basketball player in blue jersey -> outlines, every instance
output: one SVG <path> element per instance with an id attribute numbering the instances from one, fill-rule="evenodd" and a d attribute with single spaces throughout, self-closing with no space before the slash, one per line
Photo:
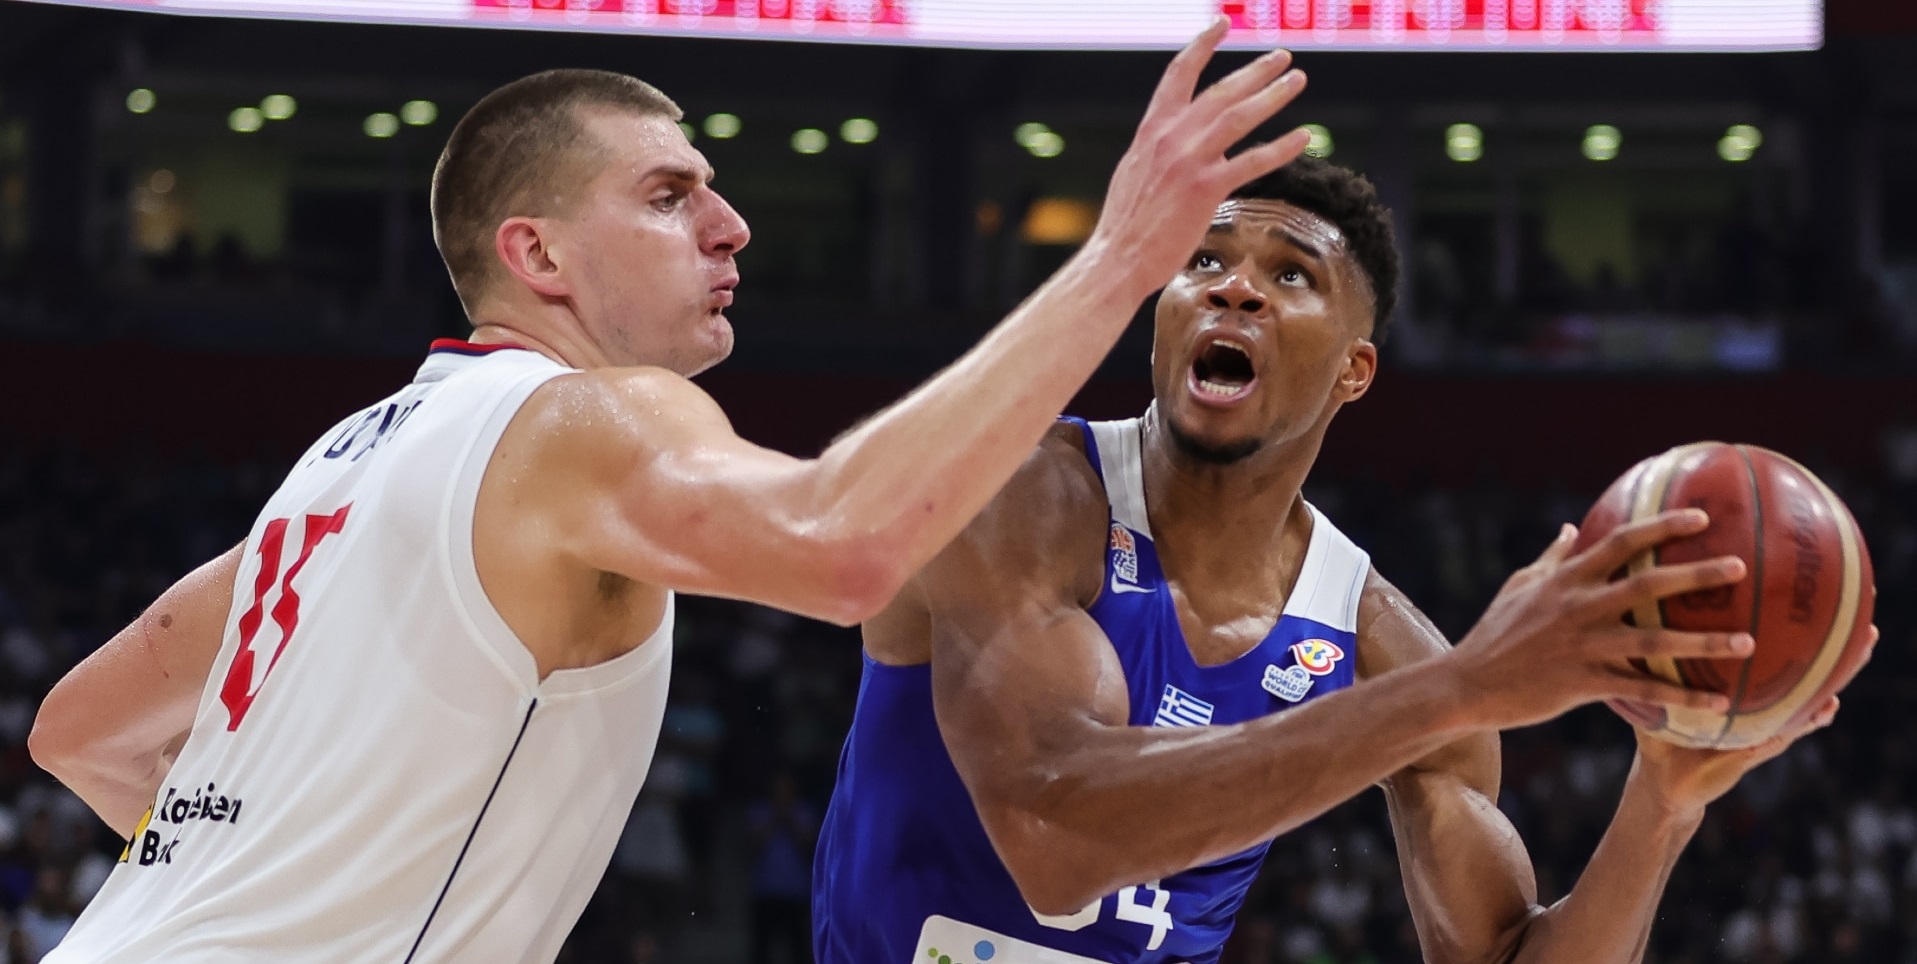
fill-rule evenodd
<path id="1" fill-rule="evenodd" d="M 1536 563 L 1515 575 L 1456 650 L 1300 492 L 1333 415 L 1366 392 L 1376 372 L 1375 334 L 1390 316 L 1398 272 L 1388 216 L 1362 177 L 1307 159 L 1249 185 L 1219 207 L 1206 239 L 1157 301 L 1152 405 L 1141 419 L 1101 424 L 1061 422 L 984 513 L 865 628 L 866 670 L 815 866 L 815 947 L 818 964 L 1160 964 L 1216 962 L 1270 841 L 1377 783 L 1385 787 L 1411 908 L 1427 962 L 1622 962 L 1640 958 L 1663 883 L 1709 802 L 1798 734 L 1740 753 L 1706 753 L 1643 740 L 1615 821 L 1573 893 L 1551 908 L 1537 907 L 1534 875 L 1521 842 L 1495 806 L 1500 772 L 1496 730 L 1540 721 L 1605 697 L 1722 708 L 1722 698 L 1667 685 L 1629 669 L 1628 656 L 1741 656 L 1750 638 L 1627 628 L 1619 618 L 1632 604 L 1743 579 L 1736 558 L 1657 568 L 1613 584 L 1608 578 L 1641 549 L 1705 527 L 1701 512 L 1675 512 L 1623 529 L 1576 557 L 1569 526 Z"/>

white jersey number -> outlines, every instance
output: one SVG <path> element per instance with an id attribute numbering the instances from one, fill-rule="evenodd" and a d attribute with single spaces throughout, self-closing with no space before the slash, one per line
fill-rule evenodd
<path id="1" fill-rule="evenodd" d="M 1166 935 L 1175 928 L 1175 920 L 1166 910 L 1171 894 L 1159 887 L 1160 881 L 1154 880 L 1143 885 L 1124 887 L 1116 897 L 1115 920 L 1142 924 L 1153 928 L 1146 949 L 1157 950 L 1162 944 Z M 1101 899 L 1073 914 L 1050 916 L 1033 912 L 1036 919 L 1041 925 L 1055 929 L 1075 932 L 1097 922 L 1102 904 Z M 1138 895 L 1142 888 L 1148 895 L 1147 902 L 1140 902 Z"/>

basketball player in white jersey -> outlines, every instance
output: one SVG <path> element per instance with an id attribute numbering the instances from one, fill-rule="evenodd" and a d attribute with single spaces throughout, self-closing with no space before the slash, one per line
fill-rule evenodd
<path id="1" fill-rule="evenodd" d="M 1105 213 L 1085 250 L 955 366 L 809 461 L 766 451 L 738 439 L 714 402 L 686 379 L 729 353 L 735 253 L 748 242 L 747 226 L 710 186 L 712 171 L 679 130 L 679 108 L 638 80 L 600 72 L 556 71 L 516 81 L 483 99 L 454 130 L 432 185 L 436 237 L 475 331 L 470 341 L 437 344 L 412 385 L 348 418 L 314 442 L 267 504 L 245 543 L 191 574 L 54 688 L 34 724 L 32 754 L 131 841 L 120 866 L 50 960 L 58 963 L 546 961 L 554 957 L 601 875 L 650 762 L 666 695 L 674 591 L 747 599 L 847 625 L 869 617 L 1004 484 L 1115 340 L 1143 298 L 1173 275 L 1229 190 L 1298 156 L 1302 131 L 1228 158 L 1224 153 L 1303 89 L 1282 51 L 1264 56 L 1197 94 L 1197 77 L 1225 30 L 1222 19 L 1172 61 L 1112 182 Z"/>

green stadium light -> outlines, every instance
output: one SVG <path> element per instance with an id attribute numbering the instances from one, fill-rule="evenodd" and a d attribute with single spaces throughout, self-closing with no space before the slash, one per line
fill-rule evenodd
<path id="1" fill-rule="evenodd" d="M 814 128 L 805 128 L 794 132 L 791 139 L 792 150 L 802 154 L 811 155 L 823 152 L 829 144 L 829 139 L 826 133 L 822 130 Z"/>
<path id="2" fill-rule="evenodd" d="M 1475 124 L 1465 123 L 1457 123 L 1449 126 L 1446 131 L 1446 140 L 1445 147 L 1447 156 L 1455 162 L 1466 163 L 1474 162 L 1482 158 L 1484 150 L 1484 137 L 1482 129 Z"/>
<path id="3" fill-rule="evenodd" d="M 397 134 L 401 125 L 400 119 L 394 114 L 387 112 L 380 112 L 369 115 L 363 123 L 363 131 L 367 136 L 378 139 L 391 138 Z"/>
<path id="4" fill-rule="evenodd" d="M 265 116 L 259 108 L 249 106 L 236 109 L 229 114 L 228 125 L 231 130 L 242 133 L 249 133 L 256 132 L 264 126 Z"/>
<path id="5" fill-rule="evenodd" d="M 1621 133 L 1616 127 L 1609 125 L 1593 125 L 1587 129 L 1582 144 L 1582 152 L 1587 159 L 1600 162 L 1612 160 L 1618 156 L 1622 143 Z"/>
<path id="6" fill-rule="evenodd" d="M 1335 150 L 1335 142 L 1328 128 L 1319 124 L 1307 124 L 1302 126 L 1309 133 L 1309 140 L 1305 151 L 1306 155 L 1317 158 L 1325 158 L 1331 156 Z"/>
<path id="7" fill-rule="evenodd" d="M 845 121 L 840 128 L 840 136 L 847 143 L 858 145 L 868 144 L 876 140 L 879 132 L 878 124 L 869 118 L 853 118 Z"/>
<path id="8" fill-rule="evenodd" d="M 435 122 L 439 113 L 437 106 L 433 101 L 417 99 L 406 102 L 401 108 L 398 116 L 408 126 L 427 126 Z"/>

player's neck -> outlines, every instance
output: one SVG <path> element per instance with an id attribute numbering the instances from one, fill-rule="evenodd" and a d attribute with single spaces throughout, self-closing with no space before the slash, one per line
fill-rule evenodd
<path id="1" fill-rule="evenodd" d="M 509 322 L 479 322 L 468 340 L 475 344 L 510 345 L 535 351 L 562 365 L 572 368 L 589 369 L 608 366 L 602 355 L 589 341 L 579 338 L 567 338 L 564 332 L 552 333 L 536 333 L 527 326 L 516 325 Z"/>
<path id="2" fill-rule="evenodd" d="M 1298 439 L 1265 448 L 1231 464 L 1211 463 L 1181 449 L 1158 422 L 1155 411 L 1146 421 L 1142 450 L 1144 486 L 1154 541 L 1167 563 L 1208 580 L 1269 582 L 1275 576 L 1266 569 L 1285 566 L 1293 554 L 1277 551 L 1292 537 L 1301 548 L 1310 528 L 1300 492 L 1322 442 L 1322 430 L 1315 430 Z"/>

